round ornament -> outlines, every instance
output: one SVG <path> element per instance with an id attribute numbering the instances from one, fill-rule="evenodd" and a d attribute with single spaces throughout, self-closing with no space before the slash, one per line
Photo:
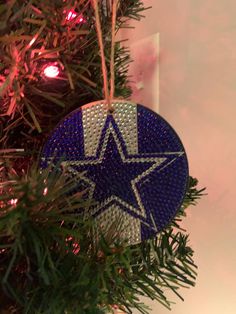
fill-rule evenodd
<path id="1" fill-rule="evenodd" d="M 134 244 L 150 238 L 168 226 L 178 211 L 185 195 L 189 177 L 187 157 L 183 146 L 175 131 L 161 116 L 141 105 L 137 105 L 128 101 L 114 100 L 112 104 L 114 111 L 109 113 L 105 101 L 100 101 L 86 105 L 69 114 L 56 128 L 49 138 L 43 150 L 43 167 L 47 166 L 49 162 L 56 162 L 63 159 L 62 163 L 63 168 L 76 179 L 77 191 L 85 190 L 84 198 L 91 201 L 89 212 L 99 225 L 108 227 L 118 220 L 123 223 L 122 232 L 122 237 L 128 240 L 129 244 Z"/>

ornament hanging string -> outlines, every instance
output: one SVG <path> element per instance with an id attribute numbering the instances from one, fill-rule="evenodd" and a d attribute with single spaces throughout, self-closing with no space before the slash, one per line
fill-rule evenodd
<path id="1" fill-rule="evenodd" d="M 112 99 L 114 98 L 115 82 L 115 65 L 114 61 L 115 49 L 115 31 L 116 23 L 117 1 L 119 0 L 113 0 L 112 9 L 112 15 L 111 38 L 111 45 L 110 68 L 110 89 L 109 87 L 109 83 L 106 64 L 105 58 L 104 47 L 102 32 L 100 17 L 99 15 L 98 0 L 92 0 L 94 8 L 95 14 L 95 18 L 97 33 L 101 56 L 102 70 L 104 85 L 104 93 L 106 101 L 108 105 L 108 111 L 111 112 L 113 111 L 112 104 Z"/>

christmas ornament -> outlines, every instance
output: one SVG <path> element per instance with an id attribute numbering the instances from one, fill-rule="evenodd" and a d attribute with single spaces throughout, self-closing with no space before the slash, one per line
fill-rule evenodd
<path id="1" fill-rule="evenodd" d="M 48 163 L 61 161 L 64 171 L 74 177 L 77 183 L 74 193 L 84 191 L 83 195 L 89 202 L 89 207 L 85 215 L 92 215 L 101 229 L 112 227 L 114 222 L 119 226 L 119 235 L 127 240 L 129 244 L 138 243 L 155 235 L 169 224 L 182 204 L 188 181 L 188 168 L 186 155 L 182 144 L 175 132 L 165 120 L 155 113 L 140 105 L 133 104 L 128 101 L 114 100 L 115 80 L 114 62 L 115 44 L 115 33 L 117 0 L 112 1 L 112 20 L 110 70 L 110 81 L 108 78 L 101 25 L 99 16 L 98 1 L 93 0 L 97 33 L 101 56 L 105 100 L 86 105 L 72 113 L 60 123 L 45 145 L 43 152 L 43 167 L 47 167 Z"/>
<path id="2" fill-rule="evenodd" d="M 187 158 L 182 143 L 170 125 L 161 117 L 152 111 L 140 105 L 135 105 L 128 101 L 116 100 L 112 102 L 113 113 L 108 113 L 106 101 L 100 101 L 84 106 L 73 112 L 60 123 L 47 141 L 43 151 L 43 167 L 47 166 L 49 162 L 62 160 L 61 164 L 65 171 L 76 179 L 77 186 L 74 192 L 85 191 L 84 196 L 91 204 L 87 214 L 92 215 L 100 226 L 108 227 L 117 220 L 122 222 L 122 237 L 128 240 L 130 244 L 138 243 L 155 235 L 169 224 L 182 204 L 188 181 L 188 167 Z"/>

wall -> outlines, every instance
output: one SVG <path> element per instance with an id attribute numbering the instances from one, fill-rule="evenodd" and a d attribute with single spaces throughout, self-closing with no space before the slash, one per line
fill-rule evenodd
<path id="1" fill-rule="evenodd" d="M 186 302 L 173 298 L 177 303 L 173 307 L 172 313 L 180 314 L 236 314 L 236 308 L 236 222 L 235 194 L 236 180 L 236 125 L 235 121 L 236 111 L 236 0 L 143 0 L 147 6 L 152 5 L 152 9 L 146 12 L 146 19 L 136 25 L 136 31 L 126 31 L 123 35 L 132 41 L 160 31 L 160 114 L 169 121 L 181 137 L 187 151 L 189 159 L 191 175 L 199 178 L 200 186 L 207 186 L 208 196 L 203 199 L 198 206 L 189 209 L 188 217 L 183 224 L 190 234 L 191 244 L 195 249 L 195 259 L 199 267 L 199 274 L 196 287 L 188 290 L 181 290 Z M 157 304 L 152 304 L 154 314 L 165 314 L 170 312 Z"/>

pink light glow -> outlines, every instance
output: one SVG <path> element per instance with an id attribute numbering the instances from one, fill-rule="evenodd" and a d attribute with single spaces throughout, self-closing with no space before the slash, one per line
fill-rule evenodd
<path id="1" fill-rule="evenodd" d="M 54 65 L 48 65 L 44 70 L 44 75 L 49 78 L 56 78 L 59 74 L 59 70 L 58 66 Z"/>
<path id="2" fill-rule="evenodd" d="M 77 14 L 74 10 L 70 10 L 67 15 L 66 18 L 67 21 L 70 21 L 74 19 L 77 15 Z"/>
<path id="3" fill-rule="evenodd" d="M 82 23 L 85 21 L 83 17 L 82 16 L 79 18 L 79 22 Z"/>
<path id="4" fill-rule="evenodd" d="M 18 200 L 19 199 L 11 199 L 10 202 L 10 204 L 15 206 L 17 204 Z"/>
<path id="5" fill-rule="evenodd" d="M 82 14 L 78 15 L 78 13 L 76 11 L 72 10 L 68 11 L 68 12 L 66 16 L 66 21 L 71 21 L 75 19 L 76 17 L 76 24 L 80 23 L 84 23 L 85 21 L 85 20 Z M 66 14 L 66 10 L 65 10 L 62 12 Z"/>

